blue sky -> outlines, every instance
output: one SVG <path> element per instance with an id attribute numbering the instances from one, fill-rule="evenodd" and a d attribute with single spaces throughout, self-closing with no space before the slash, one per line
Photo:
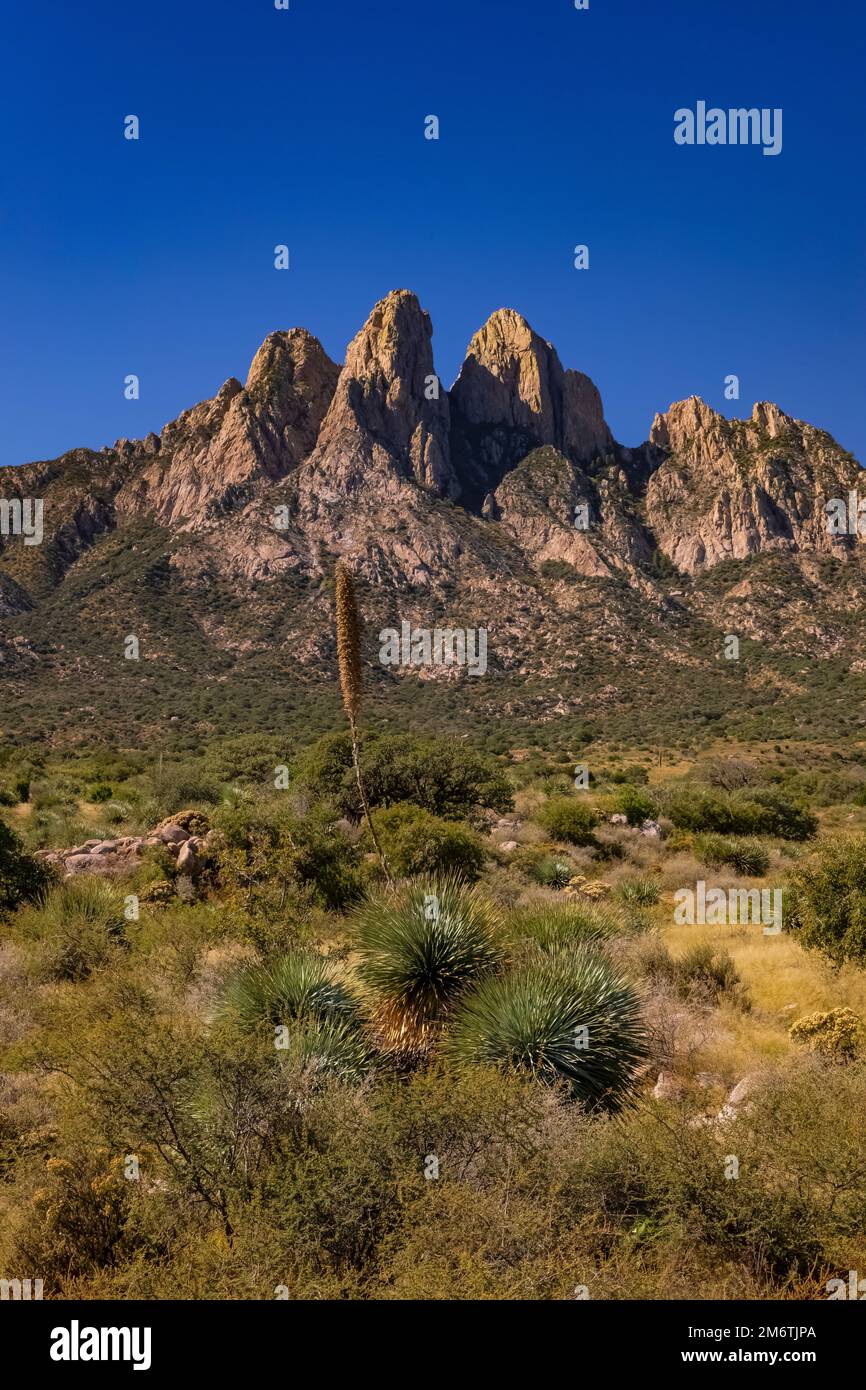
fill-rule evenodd
<path id="1" fill-rule="evenodd" d="M 645 439 L 654 412 L 694 392 L 728 414 L 748 414 L 759 398 L 826 428 L 865 462 L 866 270 L 863 145 L 866 18 L 850 0 L 665 0 L 592 0 L 586 12 L 570 0 L 293 0 L 287 13 L 268 0 L 157 0 L 142 4 L 48 2 L 5 7 L 0 184 L 0 463 L 14 464 L 147 433 L 246 370 L 256 347 L 271 330 L 305 325 L 338 361 L 375 301 L 393 287 L 411 287 L 432 315 L 437 371 L 450 386 L 472 333 L 498 306 L 514 306 L 600 387 L 613 433 L 627 445 Z M 674 111 L 702 100 L 711 105 L 783 108 L 783 152 L 775 159 L 752 147 L 679 147 L 673 142 Z M 276 243 L 290 246 L 290 271 L 272 268 Z M 123 117 L 140 116 L 141 140 L 123 139 Z M 572 268 L 576 243 L 590 246 L 590 270 Z M 126 374 L 140 375 L 141 400 L 124 400 Z M 724 378 L 739 375 L 741 401 L 724 401 Z M 441 119 L 439 142 L 422 138 L 429 113 Z"/>

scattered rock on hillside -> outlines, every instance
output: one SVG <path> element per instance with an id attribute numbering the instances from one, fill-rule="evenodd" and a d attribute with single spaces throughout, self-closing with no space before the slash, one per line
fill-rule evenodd
<path id="1" fill-rule="evenodd" d="M 108 876 L 117 876 L 133 872 L 141 862 L 143 849 L 162 847 L 177 858 L 179 868 L 192 877 L 200 873 L 213 840 L 206 818 L 196 811 L 183 811 L 164 820 L 146 836 L 127 836 L 104 840 L 90 839 L 78 846 L 56 851 L 37 851 L 37 857 L 54 866 L 67 878 L 84 873 Z"/>

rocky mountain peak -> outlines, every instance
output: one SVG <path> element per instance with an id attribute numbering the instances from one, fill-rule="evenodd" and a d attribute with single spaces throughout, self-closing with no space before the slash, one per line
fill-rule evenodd
<path id="1" fill-rule="evenodd" d="M 448 396 L 439 386 L 433 363 L 431 322 L 415 295 L 406 290 L 394 290 L 376 304 L 365 325 L 349 345 L 333 401 L 324 422 L 313 463 L 329 463 L 355 476 L 381 464 L 443 494 L 452 495 L 458 491 L 450 461 Z"/>
<path id="2" fill-rule="evenodd" d="M 468 424 L 482 426 L 504 426 L 532 431 L 539 444 L 556 444 L 561 432 L 561 382 L 563 371 L 554 347 L 535 333 L 525 318 L 514 310 L 505 308 L 496 311 L 470 340 L 466 357 L 452 391 L 452 400 Z"/>
<path id="3" fill-rule="evenodd" d="M 861 474 L 857 463 L 827 436 L 787 416 L 775 403 L 758 402 L 749 419 L 726 419 L 696 396 L 676 403 L 654 420 L 649 442 L 666 455 L 648 482 L 645 515 L 660 548 L 680 570 L 692 574 L 729 559 L 744 559 L 766 550 L 836 554 L 840 541 L 829 531 L 823 500 L 843 495 Z M 767 439 L 779 442 L 768 448 Z"/>
<path id="4" fill-rule="evenodd" d="M 468 499 L 476 499 L 494 491 L 503 477 L 533 448 L 552 446 L 572 460 L 586 462 L 611 447 L 613 440 L 603 416 L 601 397 L 590 379 L 580 372 L 564 370 L 554 347 L 535 332 L 523 316 L 510 308 L 498 309 L 471 339 L 465 359 L 451 393 L 454 422 L 454 456 Z"/>
<path id="5" fill-rule="evenodd" d="M 752 415 L 752 421 L 760 431 L 774 438 L 783 433 L 790 427 L 792 421 L 777 405 L 771 402 L 759 402 L 754 405 Z"/>
<path id="6" fill-rule="evenodd" d="M 650 443 L 659 448 L 675 451 L 697 436 L 716 430 L 723 424 L 724 418 L 710 407 L 701 397 L 694 395 L 686 399 L 672 403 L 667 412 L 656 414 L 650 430 Z"/>
<path id="7" fill-rule="evenodd" d="M 298 466 L 313 448 L 336 387 L 339 371 L 317 340 L 303 328 L 271 333 L 253 357 L 245 387 L 235 378 L 229 378 L 212 399 L 200 403 L 163 428 L 158 455 L 130 480 L 117 499 L 121 510 L 153 512 L 162 523 L 196 528 L 247 499 L 257 480 L 281 478 Z"/>
<path id="8" fill-rule="evenodd" d="M 299 399 L 311 406 L 317 430 L 332 397 L 339 375 L 339 367 L 328 357 L 319 341 L 305 329 L 297 328 L 286 331 L 276 331 L 267 336 L 252 360 L 244 388 L 253 399 L 267 405 L 275 415 L 282 415 L 289 403 Z"/>

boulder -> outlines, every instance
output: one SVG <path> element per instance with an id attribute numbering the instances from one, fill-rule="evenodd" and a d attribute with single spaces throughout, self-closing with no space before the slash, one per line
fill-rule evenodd
<path id="1" fill-rule="evenodd" d="M 189 838 L 190 832 L 179 825 L 173 822 L 158 829 L 155 833 L 157 841 L 168 845 L 181 844 Z"/>
<path id="2" fill-rule="evenodd" d="M 190 837 L 180 846 L 177 858 L 177 869 L 193 877 L 201 871 L 202 861 L 200 853 L 201 841 L 198 837 Z"/>
<path id="3" fill-rule="evenodd" d="M 647 819 L 643 823 L 640 829 L 640 835 L 658 839 L 662 838 L 662 828 L 658 821 Z"/>

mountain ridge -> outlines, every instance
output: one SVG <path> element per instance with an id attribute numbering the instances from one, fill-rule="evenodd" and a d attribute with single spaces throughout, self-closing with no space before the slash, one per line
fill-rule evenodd
<path id="1" fill-rule="evenodd" d="M 308 329 L 276 330 L 256 351 L 244 384 L 235 378 L 146 438 L 0 470 L 0 496 L 44 498 L 44 543 L 26 548 L 18 535 L 0 537 L 0 687 L 47 707 L 39 686 L 111 682 L 132 689 L 122 638 L 143 636 L 151 684 L 166 663 L 182 672 L 188 688 L 253 681 L 259 666 L 275 671 L 289 659 L 294 679 L 326 685 L 334 666 L 329 589 L 334 563 L 341 557 L 355 568 L 370 629 L 404 617 L 420 626 L 489 627 L 492 683 L 470 701 L 485 716 L 506 705 L 523 718 L 583 717 L 593 684 L 606 691 L 658 660 L 668 674 L 694 665 L 716 678 L 723 633 L 764 644 L 769 677 L 797 652 L 820 661 L 858 643 L 863 573 L 861 535 L 832 535 L 823 505 L 857 487 L 860 465 L 827 434 L 761 401 L 747 420 L 728 420 L 695 395 L 654 416 L 646 442 L 632 449 L 615 441 L 592 379 L 563 365 L 555 349 L 516 310 L 498 309 L 472 337 L 454 385 L 446 391 L 434 370 L 431 319 L 412 292 L 398 289 L 379 301 L 337 365 Z M 366 654 L 377 692 L 407 681 L 466 687 L 454 669 L 382 673 L 372 650 Z M 575 678 L 574 651 L 595 650 L 595 672 Z M 503 689 L 528 680 L 541 686 L 530 701 Z M 104 691 L 91 699 L 95 719 L 118 702 Z"/>

